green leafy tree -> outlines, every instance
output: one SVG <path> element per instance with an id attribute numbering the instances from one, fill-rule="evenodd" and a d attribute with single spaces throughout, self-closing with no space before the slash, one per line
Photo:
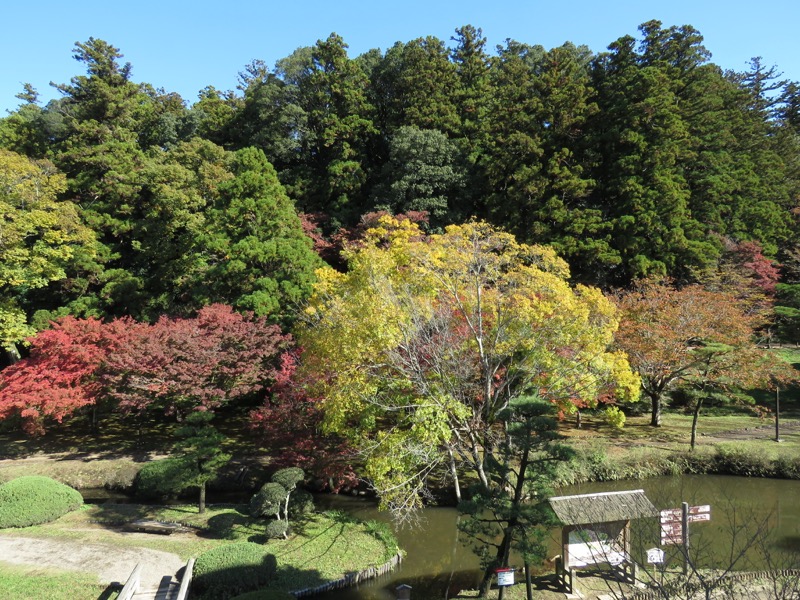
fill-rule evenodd
<path id="1" fill-rule="evenodd" d="M 389 143 L 389 158 L 382 170 L 382 181 L 373 191 L 376 208 L 388 210 L 394 214 L 423 210 L 429 214 L 431 226 L 439 226 L 452 222 L 452 211 L 458 206 L 457 199 L 466 186 L 466 172 L 457 145 L 437 130 L 421 130 L 412 126 L 403 126 L 396 130 Z"/>
<path id="2" fill-rule="evenodd" d="M 429 36 L 404 43 L 398 42 L 388 50 L 380 64 L 376 66 L 372 73 L 371 89 L 379 121 L 386 135 L 391 135 L 394 130 L 403 125 L 415 126 L 421 129 L 433 129 L 441 131 L 450 137 L 457 137 L 460 125 L 455 96 L 459 81 L 455 66 L 449 59 L 449 52 L 442 40 Z"/>
<path id="3" fill-rule="evenodd" d="M 0 237 L 0 346 L 12 353 L 16 353 L 16 345 L 35 332 L 27 305 L 28 300 L 50 284 L 67 279 L 67 271 L 77 255 L 91 256 L 96 252 L 93 233 L 82 224 L 77 207 L 71 202 L 57 199 L 66 186 L 66 179 L 49 161 L 34 161 L 10 151 L 0 149 L 0 214 L 4 217 Z"/>
<path id="4" fill-rule="evenodd" d="M 225 439 L 210 423 L 214 416 L 212 412 L 202 411 L 196 411 L 189 414 L 186 418 L 183 425 L 175 432 L 181 439 L 175 445 L 175 452 L 183 461 L 192 474 L 187 480 L 190 486 L 199 488 L 198 508 L 200 513 L 204 513 L 206 506 L 206 489 L 207 483 L 216 477 L 220 469 L 230 461 L 231 454 L 224 452 L 221 446 Z"/>
<path id="5" fill-rule="evenodd" d="M 561 443 L 552 404 L 534 396 L 524 396 L 513 399 L 497 416 L 506 429 L 506 436 L 496 454 L 497 462 L 491 464 L 492 487 L 476 486 L 469 498 L 459 504 L 459 509 L 468 519 L 459 522 L 459 526 L 472 540 L 478 555 L 482 557 L 485 573 L 481 586 L 481 595 L 487 595 L 495 569 L 509 566 L 510 553 L 515 550 L 523 559 L 528 573 L 531 564 L 541 564 L 546 556 L 550 531 L 556 521 L 547 501 L 558 463 L 569 459 L 572 450 Z M 529 598 L 531 593 L 529 578 L 527 583 Z"/>
<path id="6" fill-rule="evenodd" d="M 325 41 L 321 40 L 311 49 L 311 63 L 297 80 L 297 102 L 304 114 L 304 129 L 299 132 L 304 163 L 300 175 L 305 177 L 305 183 L 292 182 L 293 187 L 302 193 L 297 196 L 304 211 L 322 210 L 341 218 L 360 214 L 366 175 L 364 168 L 366 142 L 375 131 L 372 119 L 372 108 L 367 96 L 368 78 L 358 63 L 348 57 L 346 44 L 340 36 L 332 33 Z"/>

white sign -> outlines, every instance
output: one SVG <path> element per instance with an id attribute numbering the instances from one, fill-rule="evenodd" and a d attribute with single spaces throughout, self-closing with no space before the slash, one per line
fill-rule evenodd
<path id="1" fill-rule="evenodd" d="M 647 550 L 647 562 L 651 564 L 659 564 L 664 562 L 664 557 L 665 555 L 664 551 L 658 548 L 652 548 Z"/>
<path id="2" fill-rule="evenodd" d="M 514 569 L 497 569 L 497 586 L 509 586 L 514 585 Z"/>
<path id="3" fill-rule="evenodd" d="M 697 514 L 688 514 L 688 521 L 691 522 L 706 521 L 710 521 L 711 516 L 710 513 L 701 513 Z"/>

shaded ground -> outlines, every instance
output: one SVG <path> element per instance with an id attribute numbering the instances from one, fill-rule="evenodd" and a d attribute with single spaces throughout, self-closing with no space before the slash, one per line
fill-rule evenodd
<path id="1" fill-rule="evenodd" d="M 137 563 L 142 563 L 141 578 L 142 589 L 157 588 L 163 576 L 174 576 L 184 565 L 182 559 L 175 554 L 144 548 L 123 548 L 109 544 L 93 543 L 63 539 L 42 539 L 9 535 L 0 533 L 0 561 L 14 564 L 44 566 L 91 573 L 96 573 L 100 582 L 106 584 L 114 582 L 124 583 Z M 148 535 L 131 533 L 126 536 Z"/>

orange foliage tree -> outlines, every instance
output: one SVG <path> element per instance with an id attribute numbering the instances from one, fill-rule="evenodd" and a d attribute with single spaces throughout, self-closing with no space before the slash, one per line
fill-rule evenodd
<path id="1" fill-rule="evenodd" d="M 629 291 L 617 294 L 616 300 L 622 316 L 616 342 L 628 355 L 631 366 L 640 374 L 643 393 L 651 400 L 651 426 L 661 426 L 662 405 L 665 394 L 681 385 L 691 386 L 698 390 L 757 386 L 769 383 L 771 377 L 782 377 L 779 363 L 772 360 L 770 355 L 756 348 L 753 339 L 754 332 L 761 323 L 759 315 L 751 311 L 733 293 L 726 291 L 710 291 L 696 284 L 677 289 L 663 282 L 643 281 Z M 702 399 L 699 395 L 694 407 L 693 442 Z"/>

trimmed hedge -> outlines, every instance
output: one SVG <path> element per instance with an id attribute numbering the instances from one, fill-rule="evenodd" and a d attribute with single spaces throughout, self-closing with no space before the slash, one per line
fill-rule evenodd
<path id="1" fill-rule="evenodd" d="M 253 591 L 266 586 L 276 573 L 277 563 L 275 556 L 271 555 L 264 546 L 250 542 L 240 542 L 217 547 L 199 556 L 194 566 L 193 577 L 193 594 L 204 600 L 227 600 L 246 592 Z"/>
<path id="2" fill-rule="evenodd" d="M 0 486 L 0 528 L 19 527 L 25 527 L 50 522 L 80 507 L 83 503 L 83 499 L 80 493 L 76 490 L 51 478 L 40 476 L 23 476 L 10 481 Z"/>
<path id="3" fill-rule="evenodd" d="M 273 520 L 268 522 L 265 528 L 265 534 L 268 539 L 286 539 L 289 527 L 289 523 L 286 521 L 281 519 L 279 520 Z"/>

